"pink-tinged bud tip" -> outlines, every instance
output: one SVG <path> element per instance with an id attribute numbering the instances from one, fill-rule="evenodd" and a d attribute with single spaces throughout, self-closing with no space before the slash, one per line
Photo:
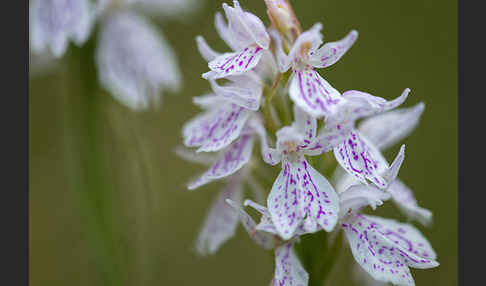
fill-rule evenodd
<path id="1" fill-rule="evenodd" d="M 290 4 L 287 0 L 265 0 L 267 7 L 267 13 L 272 23 L 278 31 L 290 41 L 294 42 L 295 40 L 301 32 L 301 27 L 299 22 L 296 17 Z"/>

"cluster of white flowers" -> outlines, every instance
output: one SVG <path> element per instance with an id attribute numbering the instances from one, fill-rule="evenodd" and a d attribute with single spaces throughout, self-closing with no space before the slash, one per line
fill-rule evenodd
<path id="1" fill-rule="evenodd" d="M 236 0 L 232 6 L 223 4 L 227 22 L 219 12 L 215 18 L 216 31 L 232 51 L 223 54 L 212 50 L 201 36 L 196 39 L 199 51 L 208 64 L 210 70 L 202 75 L 211 85 L 212 93 L 194 98 L 194 102 L 205 111 L 185 124 L 183 131 L 184 146 L 197 147 L 196 154 L 183 147 L 177 151 L 186 159 L 209 165 L 209 170 L 187 185 L 190 191 L 218 179 L 225 179 L 227 183 L 212 206 L 197 241 L 197 250 L 202 254 L 212 254 L 234 234 L 239 221 L 256 243 L 265 249 L 273 249 L 275 254 L 275 270 L 273 285 L 308 285 L 309 275 L 299 261 L 293 247 L 301 235 L 321 231 L 332 232 L 343 231 L 357 263 L 376 280 L 401 285 L 415 285 L 409 268 L 429 268 L 437 266 L 436 255 L 429 243 L 413 225 L 360 213 L 367 205 L 374 209 L 390 198 L 406 216 L 427 225 L 431 219 L 431 212 L 418 206 L 411 190 L 396 177 L 404 159 L 404 145 L 390 165 L 379 151 L 391 146 L 409 134 L 417 125 L 425 105 L 420 103 L 413 107 L 397 109 L 406 99 L 411 90 L 405 89 L 399 98 L 389 101 L 361 91 L 351 90 L 341 93 L 319 75 L 315 68 L 323 68 L 334 64 L 351 48 L 359 34 L 353 30 L 340 40 L 322 45 L 321 24 L 316 24 L 303 33 L 288 2 L 283 0 L 265 0 L 272 25 L 267 28 L 257 16 L 242 9 Z M 317 170 L 309 164 L 307 156 L 320 156 L 332 151 L 337 162 L 332 184 Z M 254 174 L 279 163 L 282 168 L 272 186 L 266 186 Z M 293 111 L 291 125 L 281 126 L 284 120 L 271 100 L 276 91 L 284 106 Z M 246 189 L 257 202 L 245 200 L 243 205 L 252 207 L 262 215 L 259 224 L 241 207 Z M 257 140 L 260 147 L 259 152 L 252 152 Z M 272 124 L 280 125 L 280 130 L 273 132 Z M 356 126 L 355 121 L 365 118 Z"/>
<path id="2" fill-rule="evenodd" d="M 181 77 L 175 55 L 167 40 L 163 36 L 141 13 L 161 14 L 165 16 L 181 15 L 183 11 L 192 11 L 202 1 L 186 0 L 99 0 L 95 1 L 89 0 L 32 0 L 30 4 L 30 44 L 34 57 L 48 58 L 53 56 L 58 58 L 64 55 L 71 40 L 78 46 L 83 45 L 89 37 L 95 25 L 99 23 L 99 33 L 96 54 L 96 62 L 98 70 L 98 75 L 101 85 L 123 104 L 134 110 L 140 110 L 148 108 L 150 104 L 158 104 L 162 90 L 177 91 L 181 85 Z"/>

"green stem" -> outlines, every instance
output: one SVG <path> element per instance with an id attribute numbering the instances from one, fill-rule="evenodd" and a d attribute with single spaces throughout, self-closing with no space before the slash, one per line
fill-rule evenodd
<path id="1" fill-rule="evenodd" d="M 124 285 L 118 260 L 115 256 L 116 250 L 114 246 L 115 239 L 115 233 L 112 222 L 113 207 L 111 194 L 113 190 L 103 147 L 103 134 L 100 129 L 103 119 L 100 113 L 99 99 L 99 88 L 97 84 L 96 69 L 94 62 L 94 55 L 95 41 L 92 37 L 82 48 L 71 47 L 69 57 L 69 73 L 71 80 L 66 93 L 67 101 L 66 128 L 69 152 L 68 160 L 73 187 L 80 198 L 81 210 L 86 212 L 84 217 L 88 220 L 87 225 L 92 229 L 86 230 L 92 246 L 97 248 L 92 252 L 99 256 L 97 262 L 103 276 L 104 285 Z"/>
<path id="2" fill-rule="evenodd" d="M 265 122 L 267 126 L 266 126 L 272 135 L 273 134 L 278 130 L 278 128 L 273 116 L 272 112 L 272 108 L 271 101 L 276 92 L 283 74 L 279 73 L 276 77 L 271 87 L 267 92 L 265 96 L 264 111 Z"/>
<path id="3" fill-rule="evenodd" d="M 333 267 L 337 261 L 339 256 L 339 253 L 342 248 L 342 233 L 343 232 L 339 231 L 331 246 L 327 249 L 326 253 L 322 259 L 318 261 L 315 267 L 315 277 L 314 281 L 316 282 L 315 286 L 322 286 L 327 279 Z M 311 284 L 308 285 L 312 286 Z"/>
<path id="4" fill-rule="evenodd" d="M 342 235 L 340 231 L 330 246 L 328 243 L 329 237 L 329 233 L 323 231 L 312 234 L 308 234 L 301 237 L 301 242 L 295 245 L 295 247 L 304 267 L 309 272 L 309 286 L 323 286 L 338 258 L 340 249 L 342 248 Z"/>

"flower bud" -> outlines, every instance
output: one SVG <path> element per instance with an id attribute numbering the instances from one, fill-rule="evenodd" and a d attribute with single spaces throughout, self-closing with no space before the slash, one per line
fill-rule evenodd
<path id="1" fill-rule="evenodd" d="M 267 13 L 272 23 L 279 32 L 283 37 L 285 42 L 292 44 L 296 39 L 301 32 L 301 28 L 300 24 L 297 19 L 288 0 L 265 0 L 267 7 Z"/>

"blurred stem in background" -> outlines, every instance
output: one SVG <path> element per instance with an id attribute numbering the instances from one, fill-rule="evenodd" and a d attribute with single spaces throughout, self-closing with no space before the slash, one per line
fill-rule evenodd
<path id="1" fill-rule="evenodd" d="M 101 270 L 101 275 L 104 285 L 125 285 L 125 280 L 123 276 L 122 266 L 120 262 L 124 260 L 119 257 L 118 237 L 113 222 L 113 213 L 115 188 L 110 166 L 103 148 L 103 136 L 101 127 L 104 121 L 101 109 L 100 91 L 97 84 L 96 69 L 94 63 L 95 36 L 91 38 L 82 48 L 72 47 L 67 58 L 69 69 L 67 75 L 70 88 L 65 94 L 65 124 L 68 172 L 70 176 L 70 185 L 79 198 L 82 207 L 80 209 L 86 211 L 82 215 L 86 221 L 84 232 L 87 231 L 88 245 L 93 247 L 92 252 L 95 256 L 97 270 Z"/>

